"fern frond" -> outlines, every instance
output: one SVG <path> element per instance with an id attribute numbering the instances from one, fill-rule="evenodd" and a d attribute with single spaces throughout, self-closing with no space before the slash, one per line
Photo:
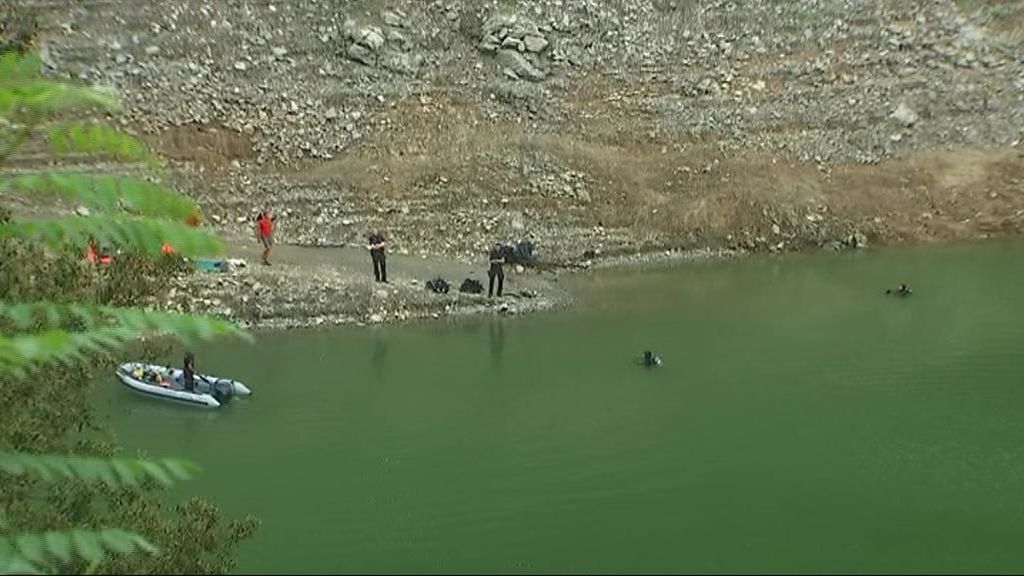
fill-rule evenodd
<path id="1" fill-rule="evenodd" d="M 84 248 L 90 237 L 99 243 L 107 243 L 153 255 L 160 254 L 164 242 L 170 243 L 180 254 L 188 256 L 211 256 L 223 252 L 223 244 L 216 236 L 178 222 L 152 219 L 105 215 L 91 218 L 71 217 L 7 222 L 0 225 L 0 238 L 16 238 L 42 242 L 52 247 L 64 245 L 77 245 Z"/>
<path id="2" fill-rule="evenodd" d="M 80 321 L 85 331 L 114 326 L 123 327 L 137 335 L 152 332 L 163 332 L 190 343 L 227 336 L 251 340 L 251 335 L 244 328 L 229 322 L 206 316 L 191 315 L 120 307 L 79 304 L 62 304 L 50 302 L 0 302 L 0 316 L 12 322 L 14 330 L 27 330 L 36 327 L 38 322 L 43 322 L 45 327 L 52 328 L 63 326 L 70 320 Z"/>
<path id="3" fill-rule="evenodd" d="M 153 161 L 154 157 L 143 143 L 131 136 L 106 124 L 86 121 L 75 121 L 48 126 L 46 130 L 52 153 L 56 155 L 75 154 L 85 154 L 108 155 L 124 161 Z"/>
<path id="4" fill-rule="evenodd" d="M 32 475 L 49 482 L 59 479 L 76 480 L 93 483 L 102 482 L 112 487 L 136 487 L 144 480 L 151 479 L 166 487 L 172 486 L 174 482 L 191 479 L 200 471 L 194 463 L 185 460 L 168 458 L 160 459 L 98 458 L 61 455 L 47 455 L 20 453 L 0 452 L 0 472 L 12 475 Z"/>
<path id="5" fill-rule="evenodd" d="M 164 186 L 136 178 L 110 175 L 67 172 L 48 172 L 48 173 L 24 175 L 0 179 L 0 194 L 9 190 L 24 194 L 39 193 L 54 195 L 81 203 L 93 208 L 112 212 L 122 207 L 137 214 L 149 216 L 182 219 L 198 212 L 198 206 L 188 198 Z"/>
<path id="6" fill-rule="evenodd" d="M 47 364 L 56 362 L 67 365 L 77 361 L 85 361 L 87 352 L 99 353 L 130 340 L 132 334 L 125 328 L 104 328 L 84 333 L 71 333 L 60 330 L 49 330 L 37 333 L 11 336 L 0 336 L 0 374 L 8 374 L 21 378 L 26 376 L 28 367 L 39 368 Z"/>
<path id="7" fill-rule="evenodd" d="M 43 63 L 41 56 L 37 53 L 33 52 L 22 54 L 16 51 L 8 51 L 0 55 L 0 81 L 7 82 L 37 78 L 41 75 L 41 70 Z"/>
<path id="8" fill-rule="evenodd" d="M 116 111 L 122 107 L 115 91 L 109 88 L 80 86 L 45 80 L 25 80 L 12 85 L 0 80 L 0 116 L 9 118 L 18 113 L 24 113 L 35 119 L 63 110 L 69 110 L 93 107 L 108 111 Z"/>
<path id="9" fill-rule="evenodd" d="M 97 323 L 90 328 L 80 332 L 69 332 L 57 329 L 48 329 L 37 332 L 11 335 L 0 335 L 0 374 L 8 374 L 20 378 L 25 377 L 29 370 L 53 363 L 69 365 L 77 361 L 86 361 L 88 353 L 103 353 L 150 333 L 164 334 L 176 337 L 191 347 L 200 342 L 220 336 L 233 335 L 250 341 L 251 335 L 229 322 L 208 317 L 125 309 L 111 309 L 105 314 L 92 315 L 91 319 Z M 19 310 L 10 315 L 24 322 L 25 311 Z M 96 320 L 103 315 L 110 318 L 108 325 L 102 325 Z M 88 319 L 92 313 L 83 307 L 77 312 Z M 51 309 L 49 314 L 60 315 L 63 311 Z"/>
<path id="10" fill-rule="evenodd" d="M 88 530 L 77 529 L 65 531 L 50 531 L 42 533 L 22 533 L 11 536 L 0 536 L 0 574 L 27 573 L 41 573 L 52 570 L 56 564 L 68 562 L 77 557 L 89 562 L 96 563 L 101 562 L 109 553 L 124 554 L 140 551 L 152 554 L 157 552 L 157 548 L 140 535 L 122 529 L 108 529 Z"/>

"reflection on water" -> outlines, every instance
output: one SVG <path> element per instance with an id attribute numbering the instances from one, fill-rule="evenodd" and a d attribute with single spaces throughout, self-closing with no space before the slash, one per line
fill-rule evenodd
<path id="1" fill-rule="evenodd" d="M 489 334 L 490 354 L 492 365 L 496 370 L 500 369 L 504 352 L 505 338 L 505 332 L 504 319 L 500 318 L 492 318 L 489 323 Z"/>
<path id="2" fill-rule="evenodd" d="M 371 364 L 373 376 L 378 380 L 383 376 L 386 367 L 388 354 L 388 336 L 384 327 L 375 327 L 373 330 L 373 343 L 371 357 Z"/>

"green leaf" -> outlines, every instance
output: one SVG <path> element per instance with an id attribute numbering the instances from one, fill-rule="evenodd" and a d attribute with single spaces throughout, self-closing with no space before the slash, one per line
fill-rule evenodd
<path id="1" fill-rule="evenodd" d="M 50 142 L 51 152 L 56 155 L 80 154 L 113 156 L 121 160 L 130 161 L 151 161 L 155 159 L 145 145 L 135 138 L 106 124 L 84 121 L 78 121 L 54 125 L 47 128 L 47 134 Z"/>
<path id="2" fill-rule="evenodd" d="M 153 462 L 140 462 L 140 466 L 147 473 L 149 477 L 166 487 L 173 485 L 173 480 L 164 468 Z"/>
<path id="3" fill-rule="evenodd" d="M 67 470 L 67 477 L 86 482 L 104 482 L 117 486 L 134 486 L 144 478 L 150 478 L 166 486 L 172 485 L 175 480 L 187 480 L 193 477 L 197 468 L 194 464 L 178 459 L 110 459 L 55 455 L 46 455 L 0 452 L 0 470 L 20 470 L 20 472 L 7 472 L 13 475 L 30 475 L 42 476 L 47 475 L 52 480 L 54 471 Z"/>
<path id="4" fill-rule="evenodd" d="M 110 111 L 118 110 L 121 106 L 116 94 L 112 89 L 100 87 L 83 87 L 46 80 L 25 80 L 12 85 L 0 81 L 0 116 L 8 118 L 31 119 L 34 123 L 56 112 L 67 110 L 94 108 Z"/>
<path id="5" fill-rule="evenodd" d="M 89 531 L 79 529 L 71 530 L 70 536 L 76 552 L 85 560 L 91 562 L 100 562 L 104 557 L 104 551 L 101 545 L 98 535 Z"/>
<path id="6" fill-rule="evenodd" d="M 124 531 L 116 529 L 105 529 L 100 532 L 101 539 L 108 549 L 114 552 L 122 554 L 129 553 L 135 549 L 135 543 L 133 535 Z"/>
<path id="7" fill-rule="evenodd" d="M 110 461 L 112 466 L 117 475 L 121 485 L 126 485 L 134 487 L 138 486 L 138 477 L 131 464 L 123 460 L 118 459 Z"/>
<path id="8" fill-rule="evenodd" d="M 114 465 L 113 461 L 109 462 L 94 462 L 90 464 L 94 470 L 95 475 L 103 482 L 110 487 L 117 487 L 119 484 L 119 478 Z"/>
<path id="9" fill-rule="evenodd" d="M 12 557 L 16 555 L 14 547 L 6 537 L 0 535 L 0 568 L 11 561 Z"/>
<path id="10" fill-rule="evenodd" d="M 97 338 L 109 338 L 106 343 L 119 343 L 122 338 L 133 338 L 148 333 L 167 334 L 179 339 L 192 342 L 220 337 L 236 337 L 251 341 L 251 334 L 243 328 L 230 322 L 207 316 L 184 314 L 108 306 L 72 304 L 57 304 L 49 302 L 12 302 L 0 301 L 0 317 L 10 321 L 14 330 L 26 330 L 35 327 L 37 320 L 44 321 L 43 328 L 58 328 L 73 320 L 81 321 L 81 329 L 85 331 L 72 334 L 77 337 L 92 335 Z M 0 335 L 0 363 L 3 357 L 4 337 Z M 41 345 L 35 348 L 28 346 L 28 350 L 39 349 Z"/>
<path id="11" fill-rule="evenodd" d="M 69 461 L 70 457 L 54 456 L 42 456 L 41 460 L 47 468 L 55 474 L 65 478 L 74 478 L 74 473 Z"/>
<path id="12" fill-rule="evenodd" d="M 78 457 L 68 457 L 67 462 L 72 472 L 72 478 L 91 483 L 96 482 L 100 480 L 98 469 L 99 464 L 96 460 Z"/>
<path id="13" fill-rule="evenodd" d="M 25 473 L 25 467 L 19 455 L 9 454 L 4 454 L 0 453 L 0 470 L 11 475 L 21 475 Z"/>
<path id="14" fill-rule="evenodd" d="M 0 535 L 0 574 L 40 574 L 41 570 L 19 554 L 12 539 Z"/>
<path id="15" fill-rule="evenodd" d="M 46 560 L 44 539 L 40 535 L 31 533 L 21 533 L 16 538 L 16 543 L 18 551 L 21 555 L 33 563 L 39 565 L 45 564 Z"/>
<path id="16" fill-rule="evenodd" d="M 189 461 L 172 459 L 166 459 L 162 462 L 171 475 L 178 480 L 186 480 L 190 479 L 199 473 L 199 467 L 195 464 Z"/>
<path id="17" fill-rule="evenodd" d="M 69 562 L 72 557 L 72 545 L 70 536 L 67 533 L 55 531 L 49 531 L 44 536 L 47 550 L 52 555 L 56 557 L 63 562 Z"/>
<path id="18" fill-rule="evenodd" d="M 65 563 L 69 562 L 76 556 L 90 563 L 98 563 L 105 558 L 107 550 L 120 554 L 126 554 L 138 550 L 149 553 L 157 552 L 157 548 L 140 535 L 120 529 L 107 528 L 99 530 L 74 529 L 67 531 L 50 531 L 43 534 L 33 533 L 19 533 L 10 538 L 0 536 L 0 574 L 10 572 L 15 565 L 20 573 L 26 566 L 36 569 L 49 566 L 51 557 Z"/>
<path id="19" fill-rule="evenodd" d="M 44 572 L 21 557 L 16 555 L 11 557 L 9 561 L 5 562 L 2 556 L 0 556 L 0 574 L 43 574 Z"/>
<path id="20" fill-rule="evenodd" d="M 103 216 L 86 218 L 76 217 L 10 222 L 0 224 L 0 238 L 19 238 L 31 241 L 38 241 L 52 247 L 67 245 L 78 245 L 84 251 L 90 237 L 100 244 L 106 243 L 153 255 L 159 255 L 164 242 L 170 243 L 180 254 L 187 256 L 208 256 L 223 252 L 223 244 L 214 236 L 181 223 L 144 218 Z"/>
<path id="21" fill-rule="evenodd" d="M 16 51 L 8 51 L 0 55 L 0 81 L 5 82 L 38 78 L 40 75 L 43 64 L 40 54 L 33 52 L 22 54 Z"/>
<path id="22" fill-rule="evenodd" d="M 111 212 L 119 211 L 122 207 L 136 214 L 147 216 L 173 218 L 181 220 L 189 216 L 198 214 L 198 206 L 191 200 L 166 187 L 137 178 L 100 174 L 48 172 L 49 173 L 18 176 L 0 180 L 0 193 L 10 191 L 25 194 L 48 194 L 75 201 L 95 209 Z"/>
<path id="23" fill-rule="evenodd" d="M 159 548 L 151 543 L 143 537 L 139 535 L 132 535 L 133 537 L 135 546 L 141 550 L 147 553 L 152 554 L 159 552 Z"/>

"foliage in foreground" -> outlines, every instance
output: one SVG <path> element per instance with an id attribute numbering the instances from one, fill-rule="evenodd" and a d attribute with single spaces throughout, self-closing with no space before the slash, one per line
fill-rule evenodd
<path id="1" fill-rule="evenodd" d="M 252 534 L 257 522 L 250 518 L 225 523 L 215 505 L 194 498 L 176 507 L 176 516 L 166 515 L 159 490 L 191 477 L 197 468 L 185 461 L 122 458 L 95 417 L 88 400 L 92 382 L 111 368 L 115 352 L 143 341 L 143 353 L 154 354 L 152 336 L 176 338 L 190 344 L 224 335 L 248 337 L 239 327 L 217 319 L 159 312 L 138 307 L 153 295 L 154 284 L 182 266 L 180 256 L 160 255 L 164 242 L 173 245 L 180 255 L 217 253 L 222 247 L 216 237 L 181 223 L 185 217 L 198 217 L 198 206 L 159 182 L 160 163 L 138 139 L 99 122 L 80 119 L 93 111 L 117 111 L 119 102 L 113 91 L 58 83 L 41 76 L 41 61 L 21 44 L 0 56 L 0 201 L 16 196 L 72 202 L 89 208 L 94 215 L 16 220 L 0 205 L 0 573 L 226 573 L 232 568 L 238 543 Z M 142 169 L 154 177 L 91 173 L 62 166 L 96 161 L 131 163 L 135 173 Z M 46 169 L 31 171 L 16 165 L 19 151 L 45 149 L 51 160 Z M 86 244 L 110 246 L 119 253 L 113 264 L 101 266 L 83 261 Z"/>

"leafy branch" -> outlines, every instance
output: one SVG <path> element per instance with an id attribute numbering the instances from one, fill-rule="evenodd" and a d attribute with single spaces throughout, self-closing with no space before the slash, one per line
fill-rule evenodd
<path id="1" fill-rule="evenodd" d="M 8 373 L 23 378 L 29 368 L 54 363 L 68 364 L 85 360 L 88 353 L 102 353 L 150 333 L 168 334 L 189 344 L 222 336 L 235 336 L 248 340 L 252 338 L 245 330 L 230 322 L 208 317 L 124 308 L 48 303 L 0 303 L 0 312 L 22 329 L 33 326 L 33 322 L 43 321 L 50 325 L 60 325 L 62 320 L 76 319 L 85 323 L 85 330 L 72 332 L 57 328 L 49 328 L 37 332 L 0 336 L 0 374 Z"/>
<path id="2" fill-rule="evenodd" d="M 155 460 L 118 458 L 98 458 L 58 455 L 48 455 L 0 452 L 0 471 L 8 475 L 21 476 L 35 475 L 47 483 L 59 478 L 72 479 L 87 482 L 102 482 L 111 487 L 136 487 L 146 479 L 151 479 L 166 487 L 170 486 L 176 481 L 192 479 L 199 470 L 196 465 L 184 460 L 168 458 Z"/>
<path id="3" fill-rule="evenodd" d="M 133 218 L 122 216 L 105 216 L 101 218 L 85 218 L 75 217 L 42 219 L 27 221 L 13 221 L 0 224 L 0 238 L 18 238 L 42 243 L 54 248 L 69 244 L 83 246 L 91 239 L 100 243 L 108 243 L 132 248 L 143 253 L 159 255 L 164 242 L 172 244 L 179 253 L 188 256 L 204 256 L 222 253 L 223 245 L 217 237 L 209 233 L 192 228 L 182 223 L 145 217 Z"/>
<path id="4" fill-rule="evenodd" d="M 117 529 L 106 528 L 97 530 L 74 529 L 65 531 L 49 531 L 41 533 L 21 533 L 14 537 L 0 536 L 0 574 L 17 574 L 22 573 L 41 574 L 48 570 L 52 570 L 55 564 L 67 564 L 78 558 L 96 565 L 107 556 L 107 551 L 122 554 L 129 553 L 137 550 L 152 554 L 159 550 L 139 534 Z"/>
<path id="5" fill-rule="evenodd" d="M 96 209 L 113 212 L 123 208 L 141 215 L 183 218 L 196 214 L 198 210 L 196 203 L 166 187 L 139 178 L 101 174 L 92 174 L 76 172 L 52 172 L 24 175 L 0 179 L 0 193 L 9 191 L 24 194 L 45 194 L 76 201 Z"/>

